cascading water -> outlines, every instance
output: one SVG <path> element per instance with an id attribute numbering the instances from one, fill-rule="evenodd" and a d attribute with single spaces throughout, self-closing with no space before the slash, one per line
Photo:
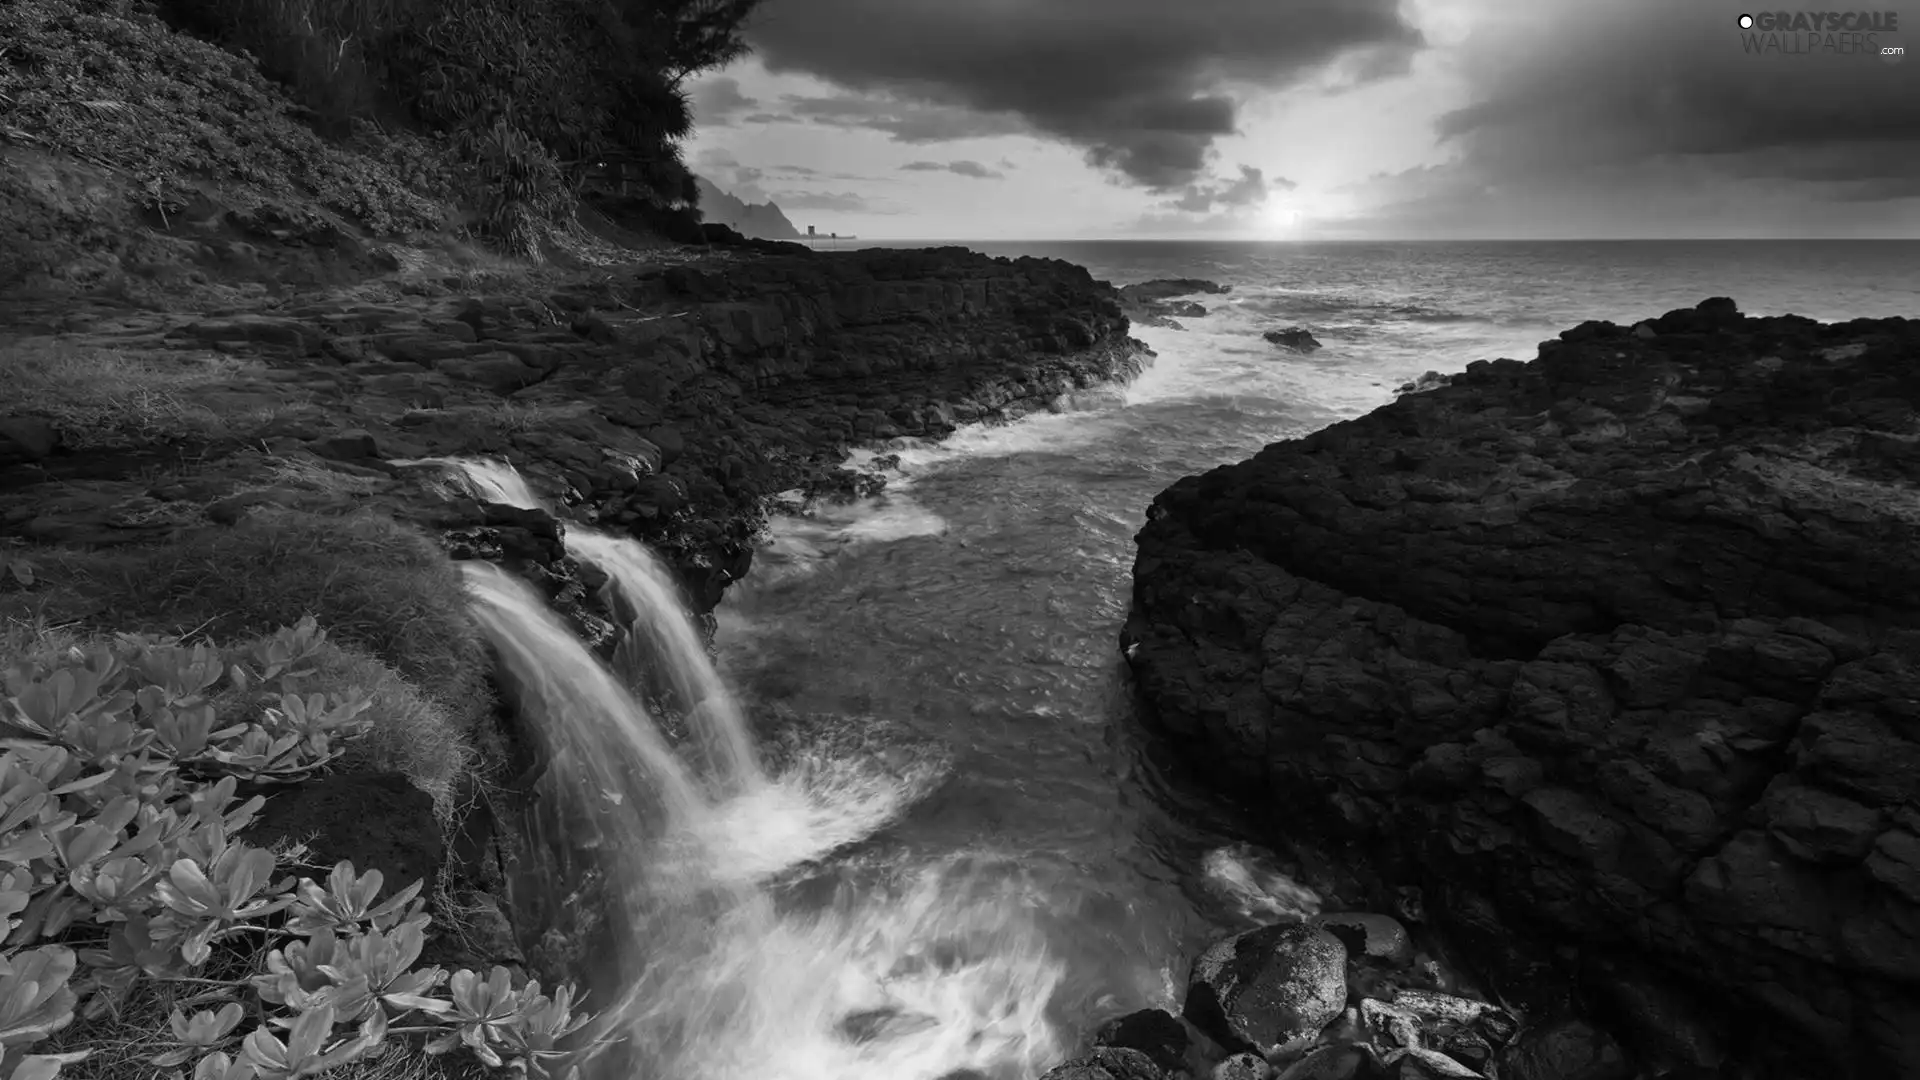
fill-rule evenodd
<path id="1" fill-rule="evenodd" d="M 707 763 L 707 776 L 716 793 L 739 794 L 758 789 L 765 781 L 741 707 L 706 652 L 700 636 L 681 608 L 674 583 L 666 567 L 639 543 L 600 532 L 575 528 L 567 532 L 566 545 L 569 553 L 602 569 L 613 581 L 635 612 L 633 627 L 652 648 L 681 704 L 690 713 L 690 726 L 699 736 Z"/>
<path id="2" fill-rule="evenodd" d="M 617 948 L 617 986 L 600 988 L 602 1017 L 626 1039 L 626 1063 L 640 1075 L 705 1080 L 898 1080 L 968 1071 L 1001 1080 L 1031 1076 L 1065 1050 L 1046 1011 L 1064 968 L 1046 947 L 1039 887 L 1023 880 L 1018 860 L 984 851 L 946 855 L 930 864 L 872 844 L 824 878 L 804 869 L 830 853 L 871 837 L 935 787 L 947 770 L 945 757 L 871 739 L 876 722 L 818 730 L 782 754 L 776 775 L 763 774 L 741 711 L 649 554 L 633 541 L 577 529 L 569 533 L 569 551 L 604 568 L 636 610 L 644 636 L 684 700 L 697 703 L 705 763 L 722 765 L 702 783 L 628 688 L 564 626 L 530 587 L 490 564 L 463 565 L 478 617 L 551 758 L 545 792 L 577 832 L 554 839 L 587 849 L 608 883 Z M 533 508 L 540 501 L 511 468 L 488 462 L 444 460 L 482 496 Z"/>

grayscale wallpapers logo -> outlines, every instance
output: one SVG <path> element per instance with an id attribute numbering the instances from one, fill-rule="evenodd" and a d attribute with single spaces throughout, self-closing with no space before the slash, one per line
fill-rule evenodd
<path id="1" fill-rule="evenodd" d="M 1743 52 L 1753 55 L 1842 55 L 1877 57 L 1888 63 L 1899 63 L 1905 56 L 1905 47 L 1894 42 L 1899 29 L 1899 13 L 1890 11 L 1867 12 L 1801 11 L 1793 12 L 1762 12 L 1737 16 Z"/>

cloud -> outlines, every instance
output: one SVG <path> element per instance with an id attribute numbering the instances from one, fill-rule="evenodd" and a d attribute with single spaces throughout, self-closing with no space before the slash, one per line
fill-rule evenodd
<path id="1" fill-rule="evenodd" d="M 782 195 L 778 200 L 783 209 L 807 209 L 846 213 L 881 214 L 898 212 L 883 207 L 860 195 L 850 192 L 835 193 L 799 191 Z"/>
<path id="2" fill-rule="evenodd" d="M 1621 218 L 1702 235 L 1719 231 L 1758 231 L 1766 216 L 1799 204 L 1807 213 L 1781 226 L 1813 228 L 1822 217 L 1837 227 L 1853 213 L 1842 205 L 1920 197 L 1920 98 L 1910 64 L 1889 64 L 1869 53 L 1752 54 L 1736 21 L 1742 0 L 1712 0 L 1676 5 L 1667 0 L 1530 0 L 1526 7 L 1502 4 L 1463 45 L 1456 64 L 1469 89 L 1468 105 L 1442 116 L 1437 126 L 1448 163 L 1372 180 L 1356 189 L 1378 216 L 1415 225 L 1446 215 L 1503 233 L 1510 226 L 1566 235 L 1569 222 L 1598 220 L 1596 207 L 1611 207 Z"/>
<path id="3" fill-rule="evenodd" d="M 1367 78 L 1402 69 L 1421 38 L 1399 15 L 1399 0 L 1023 0 L 784 0 L 758 18 L 748 34 L 767 70 L 809 72 L 859 95 L 808 101 L 815 122 L 876 128 L 908 143 L 1032 131 L 1083 148 L 1089 162 L 1154 191 L 1171 192 L 1201 180 L 1217 139 L 1236 132 L 1237 101 L 1225 88 L 1274 88 L 1296 84 L 1337 61 L 1364 58 L 1348 77 Z"/>
<path id="4" fill-rule="evenodd" d="M 881 131 L 900 143 L 919 144 L 1027 133 L 1029 126 L 1017 117 L 976 113 L 964 108 L 934 105 L 863 94 L 813 96 L 789 94 L 782 97 L 782 103 L 791 110 L 791 118 L 834 127 Z"/>
<path id="5" fill-rule="evenodd" d="M 1176 196 L 1161 201 L 1157 210 L 1141 215 L 1125 231 L 1148 234 L 1243 233 L 1250 227 L 1274 193 L 1292 190 L 1296 185 L 1284 178 L 1268 179 L 1260 168 L 1241 165 L 1238 177 L 1190 184 Z"/>
<path id="6" fill-rule="evenodd" d="M 978 179 L 1003 179 L 1006 173 L 992 169 L 978 162 L 969 160 L 959 160 L 942 163 L 933 161 L 919 160 L 899 166 L 901 171 L 948 172 L 961 176 Z"/>
<path id="7" fill-rule="evenodd" d="M 738 79 L 722 76 L 701 81 L 690 90 L 690 97 L 696 121 L 701 126 L 731 126 L 736 115 L 761 107 L 759 101 L 742 93 Z"/>
<path id="8" fill-rule="evenodd" d="M 750 124 L 796 124 L 804 122 L 798 116 L 762 112 L 751 114 L 741 119 L 741 123 Z"/>
<path id="9" fill-rule="evenodd" d="M 1262 169 L 1241 165 L 1239 177 L 1229 181 L 1189 184 L 1179 197 L 1163 204 L 1168 208 L 1187 213 L 1204 214 L 1218 207 L 1225 209 L 1239 209 L 1263 205 L 1273 190 L 1290 190 L 1296 186 L 1284 178 L 1266 179 Z"/>

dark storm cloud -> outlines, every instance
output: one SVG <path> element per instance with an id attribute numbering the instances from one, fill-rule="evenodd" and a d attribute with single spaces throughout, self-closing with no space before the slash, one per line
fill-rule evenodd
<path id="1" fill-rule="evenodd" d="M 1579 2 L 1572 0 L 1534 0 L 1523 21 L 1496 17 L 1468 46 L 1462 67 L 1474 88 L 1474 103 L 1442 118 L 1438 129 L 1469 175 L 1455 184 L 1567 180 L 1578 184 L 1586 171 L 1603 168 L 1639 169 L 1678 162 L 1697 164 L 1710 176 L 1777 185 L 1803 185 L 1805 198 L 1859 199 L 1869 191 L 1888 197 L 1920 193 L 1920 73 L 1911 61 L 1892 65 L 1865 51 L 1788 55 L 1747 52 L 1736 20 L 1744 0 Z M 1914 11 L 1901 35 L 1883 35 L 1880 44 L 1920 45 L 1920 11 Z"/>
<path id="2" fill-rule="evenodd" d="M 730 126 L 738 114 L 760 107 L 761 102 L 742 93 L 738 81 L 730 77 L 719 77 L 704 82 L 695 87 L 690 94 L 696 120 L 701 126 Z"/>
<path id="3" fill-rule="evenodd" d="M 1399 0 L 874 0 L 770 0 L 749 36 L 769 71 L 805 71 L 889 105 L 864 120 L 847 111 L 835 115 L 840 124 L 883 129 L 903 141 L 930 141 L 1029 129 L 1083 147 L 1090 162 L 1157 191 L 1174 191 L 1201 178 L 1215 139 L 1236 131 L 1236 104 L 1222 89 L 1228 82 L 1273 87 L 1295 83 L 1331 61 L 1365 52 L 1376 58 L 1361 70 L 1393 71 L 1420 39 L 1398 14 Z M 997 118 L 1002 130 L 970 131 L 962 124 L 911 126 L 890 113 L 918 103 L 978 118 Z"/>
<path id="4" fill-rule="evenodd" d="M 959 160 L 947 162 L 923 161 L 913 161 L 900 167 L 900 171 L 937 172 L 948 172 L 965 177 L 980 179 L 1002 179 L 1005 175 L 978 162 L 969 160 Z"/>
<path id="5" fill-rule="evenodd" d="M 744 117 L 741 122 L 749 124 L 795 124 L 804 122 L 799 118 L 791 115 L 768 113 L 756 113 Z"/>

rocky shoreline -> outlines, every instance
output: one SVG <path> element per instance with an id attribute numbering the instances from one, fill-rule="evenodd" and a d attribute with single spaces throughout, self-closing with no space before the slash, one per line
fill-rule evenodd
<path id="1" fill-rule="evenodd" d="M 454 538 L 463 550 L 546 552 L 541 524 L 445 497 L 416 459 L 486 455 L 510 462 L 578 520 L 620 529 L 652 544 L 678 565 L 698 611 L 711 610 L 727 582 L 745 574 L 767 497 L 789 489 L 829 495 L 857 482 L 839 466 L 851 445 L 905 436 L 940 437 L 967 423 L 1006 419 L 1047 408 L 1066 393 L 1138 374 L 1146 356 L 1110 292 L 1077 266 L 1049 259 L 998 260 L 952 248 L 716 258 L 574 280 L 542 295 L 474 294 L 435 284 L 380 303 L 345 295 L 188 316 L 64 307 L 46 323 L 15 327 L 14 349 L 32 334 L 66 349 L 141 350 L 168 358 L 215 354 L 247 369 L 200 400 L 256 420 L 254 428 L 129 446 L 69 447 L 50 418 L 0 415 L 0 489 L 9 495 L 0 533 L 43 544 L 116 545 L 156 540 L 175 528 L 233 520 L 260 507 L 373 510 Z M 269 461 L 288 461 L 368 483 L 347 499 L 271 480 Z M 125 473 L 167 471 L 164 486 L 127 478 Z"/>
<path id="2" fill-rule="evenodd" d="M 1412 895 L 1430 931 L 1506 1003 L 1551 1027 L 1582 1016 L 1621 1036 L 1639 1065 L 1607 1057 L 1593 1038 L 1554 1037 L 1587 1065 L 1542 1077 L 1920 1077 L 1920 460 L 1920 323 L 1898 319 L 1822 324 L 1796 317 L 1748 318 L 1718 298 L 1632 327 L 1588 322 L 1543 345 L 1538 360 L 1485 362 L 1361 417 L 1176 484 L 1155 499 L 1138 539 L 1134 610 L 1122 640 L 1144 703 L 1193 764 L 1263 818 L 1275 843 L 1313 857 L 1345 902 L 1384 910 Z M 1373 1059 L 1348 1071 L 1283 1071 L 1282 1076 L 1429 1075 Z"/>
<path id="3" fill-rule="evenodd" d="M 590 570 L 567 557 L 561 539 L 569 523 L 593 524 L 643 539 L 676 566 L 694 611 L 705 614 L 750 566 L 753 540 L 776 493 L 839 498 L 874 482 L 841 466 L 852 445 L 900 437 L 941 437 L 959 426 L 1058 407 L 1074 391 L 1136 376 L 1151 354 L 1133 338 L 1111 290 L 1064 261 L 995 259 L 955 248 L 913 251 L 696 253 L 610 272 L 575 274 L 541 288 L 478 290 L 457 279 L 407 278 L 186 315 L 65 299 L 8 308 L 0 343 L 42 388 L 0 413 L 0 565 L 59 566 L 62 552 L 140 556 L 184 541 L 217 551 L 222 534 L 377 519 L 436 540 L 447 557 L 492 559 L 536 584 L 588 642 L 606 654 L 622 636 Z M 463 778 L 459 835 L 443 835 L 427 795 L 397 774 L 338 774 L 276 791 L 257 830 L 260 839 L 305 838 L 315 860 L 348 859 L 397 881 L 440 882 L 459 903 L 476 964 L 523 964 L 547 977 L 579 970 L 597 932 L 554 886 L 586 872 L 540 841 L 539 758 L 513 717 L 499 711 L 473 738 L 492 749 L 494 776 Z M 4 614 L 108 634 L 134 629 L 55 571 L 0 581 Z M 488 502 L 459 487 L 436 457 L 508 461 L 555 508 L 552 514 Z M 185 610 L 149 612 L 142 630 L 195 630 Z M 480 687 L 446 704 L 461 716 L 489 710 Z M 64 397 L 43 390 L 71 371 Z M 247 567 L 207 566 L 201 573 L 250 572 Z"/>

